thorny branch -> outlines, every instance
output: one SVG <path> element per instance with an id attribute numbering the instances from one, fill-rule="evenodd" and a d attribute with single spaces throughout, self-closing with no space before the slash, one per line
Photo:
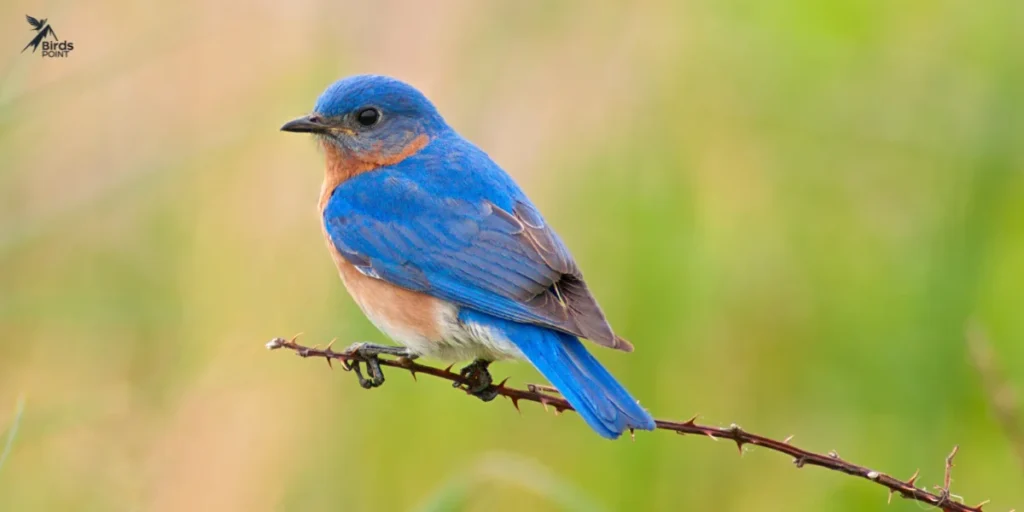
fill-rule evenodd
<path id="1" fill-rule="evenodd" d="M 780 441 L 745 431 L 736 424 L 724 428 L 698 424 L 695 417 L 685 421 L 656 420 L 657 429 L 672 431 L 682 435 L 701 435 L 716 439 L 724 439 L 734 441 L 742 454 L 744 445 L 754 445 L 791 456 L 796 467 L 817 466 L 868 480 L 889 489 L 889 500 L 894 494 L 939 508 L 945 512 L 982 512 L 987 500 L 974 506 L 967 506 L 961 498 L 950 492 L 952 464 L 959 447 L 955 447 L 946 459 L 943 487 L 936 486 L 937 494 L 915 485 L 920 473 L 916 471 L 909 479 L 904 480 L 846 461 L 835 450 L 823 455 L 796 447 L 790 443 L 792 436 Z M 524 390 L 505 386 L 507 379 L 494 387 L 498 395 L 509 398 L 518 411 L 520 401 L 540 403 L 546 409 L 550 407 L 557 413 L 575 409 L 563 398 L 547 393 L 556 391 L 546 386 L 530 385 Z M 296 343 L 294 339 L 275 338 L 265 345 L 269 350 L 288 348 L 301 357 L 324 358 L 330 366 L 332 360 L 342 361 L 346 370 L 361 362 L 361 358 L 353 353 L 332 350 L 330 344 L 326 348 L 308 347 Z M 421 364 L 406 358 L 382 358 L 378 359 L 380 365 L 407 370 L 416 378 L 417 374 L 426 374 L 452 382 L 454 387 L 466 388 L 463 376 L 451 371 L 452 367 L 440 368 Z"/>

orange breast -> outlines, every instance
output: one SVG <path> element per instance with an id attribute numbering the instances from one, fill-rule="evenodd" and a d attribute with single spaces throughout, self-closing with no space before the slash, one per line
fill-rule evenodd
<path id="1" fill-rule="evenodd" d="M 384 281 L 364 275 L 340 255 L 328 237 L 327 243 L 342 280 L 350 294 L 367 317 L 382 331 L 396 341 L 406 345 L 440 341 L 442 337 L 440 322 L 443 303 L 432 296 L 402 288 Z"/>
<path id="2" fill-rule="evenodd" d="M 348 291 L 367 317 L 382 331 L 397 342 L 409 345 L 416 345 L 428 342 L 436 342 L 442 339 L 440 319 L 447 304 L 431 296 L 402 288 L 362 274 L 342 257 L 334 246 L 323 222 L 322 214 L 335 188 L 348 179 L 361 173 L 368 172 L 383 165 L 391 165 L 398 162 L 423 148 L 429 139 L 422 135 L 397 154 L 388 156 L 372 155 L 375 159 L 357 159 L 345 154 L 332 144 L 325 142 L 326 163 L 325 176 L 319 200 L 322 230 L 329 250 Z"/>
<path id="3" fill-rule="evenodd" d="M 360 155 L 358 159 L 353 155 L 345 153 L 333 144 L 326 141 L 321 142 L 325 153 L 325 177 L 323 182 L 319 204 L 319 211 L 323 212 L 330 195 L 338 185 L 355 176 L 385 166 L 394 165 L 415 154 L 425 147 L 431 140 L 425 135 L 421 135 L 411 141 L 407 146 L 392 154 L 385 154 L 381 152 Z"/>

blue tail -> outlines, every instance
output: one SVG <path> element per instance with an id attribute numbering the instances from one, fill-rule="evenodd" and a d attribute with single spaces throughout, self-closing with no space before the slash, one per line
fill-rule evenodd
<path id="1" fill-rule="evenodd" d="M 502 332 L 555 387 L 598 434 L 610 439 L 617 439 L 626 429 L 652 430 L 656 427 L 654 419 L 585 348 L 579 339 L 574 336 L 537 326 L 502 320 L 482 313 L 463 309 L 459 316 L 462 322 L 479 324 Z"/>

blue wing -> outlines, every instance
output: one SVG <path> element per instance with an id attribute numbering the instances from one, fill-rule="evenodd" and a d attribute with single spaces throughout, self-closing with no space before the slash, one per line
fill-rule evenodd
<path id="1" fill-rule="evenodd" d="M 420 152 L 395 165 L 360 174 L 337 186 L 324 209 L 325 226 L 336 249 L 364 274 L 508 320 L 545 326 L 611 347 L 631 351 L 631 344 L 613 333 L 569 251 L 514 182 L 480 150 L 454 133 L 435 140 Z"/>

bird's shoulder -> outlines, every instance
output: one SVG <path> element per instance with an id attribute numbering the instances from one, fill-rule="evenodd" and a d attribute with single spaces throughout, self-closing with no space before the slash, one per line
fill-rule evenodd
<path id="1" fill-rule="evenodd" d="M 360 174 L 338 185 L 329 198 L 325 214 L 358 208 L 367 211 L 386 211 L 396 215 L 415 215 L 467 205 L 479 208 L 488 203 L 510 212 L 517 204 L 525 204 L 534 209 L 527 196 L 513 179 L 481 149 L 455 133 L 434 137 L 423 149 L 400 162 Z"/>

